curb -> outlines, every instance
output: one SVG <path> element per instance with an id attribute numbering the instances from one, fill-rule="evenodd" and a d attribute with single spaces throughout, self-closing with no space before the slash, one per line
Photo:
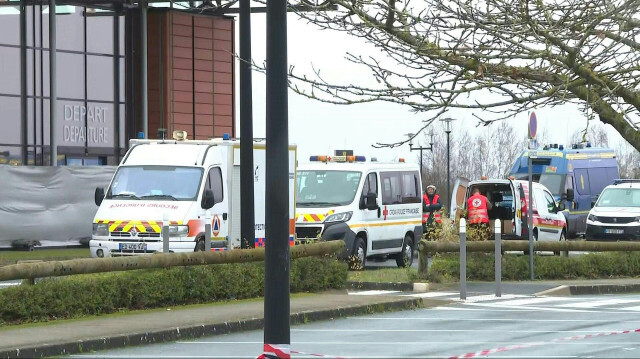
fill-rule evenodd
<path id="1" fill-rule="evenodd" d="M 595 285 L 561 285 L 541 292 L 535 293 L 536 296 L 540 296 L 544 295 L 549 296 L 561 296 L 584 295 L 609 294 L 620 293 L 636 293 L 640 292 L 640 284 L 597 284 Z"/>
<path id="2" fill-rule="evenodd" d="M 414 283 L 410 282 L 367 282 L 347 281 L 347 290 L 387 290 L 409 292 L 425 292 L 429 291 L 429 283 L 424 283 L 418 282 Z"/>
<path id="3" fill-rule="evenodd" d="M 45 357 L 75 354 L 83 352 L 105 350 L 145 344 L 158 343 L 183 339 L 191 339 L 205 336 L 227 334 L 238 332 L 264 329 L 264 318 L 251 318 L 251 319 L 229 322 L 181 327 L 142 333 L 125 334 L 112 337 L 107 337 L 75 341 L 67 343 L 53 344 L 44 344 L 40 346 L 17 348 L 10 350 L 0 351 L 0 358 L 24 358 Z M 387 301 L 374 304 L 350 306 L 314 311 L 304 311 L 290 314 L 291 325 L 351 316 L 366 315 L 375 313 L 423 308 L 425 304 L 421 298 Z"/>

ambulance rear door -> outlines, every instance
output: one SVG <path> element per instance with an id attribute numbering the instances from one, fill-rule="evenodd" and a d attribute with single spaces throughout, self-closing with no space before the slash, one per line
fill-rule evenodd
<path id="1" fill-rule="evenodd" d="M 466 196 L 470 181 L 463 177 L 458 177 L 455 182 L 451 196 L 450 211 L 450 217 L 456 224 L 460 217 L 461 217 L 465 207 Z"/>

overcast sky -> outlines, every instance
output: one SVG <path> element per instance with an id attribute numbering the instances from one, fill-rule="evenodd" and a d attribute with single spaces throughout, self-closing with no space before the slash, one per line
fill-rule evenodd
<path id="1" fill-rule="evenodd" d="M 412 162 L 418 162 L 418 151 L 411 153 L 408 145 L 392 149 L 376 149 L 371 145 L 378 142 L 394 142 L 406 138 L 405 133 L 417 132 L 426 116 L 410 112 L 408 107 L 383 102 L 352 105 L 332 105 L 309 99 L 289 91 L 288 97 L 289 111 L 289 142 L 298 145 L 298 158 L 300 162 L 307 162 L 310 155 L 323 154 L 333 154 L 334 149 L 353 149 L 355 154 L 364 155 L 368 157 L 375 156 L 380 160 L 391 160 L 402 157 Z M 322 71 L 323 77 L 335 80 L 342 84 L 373 81 L 366 68 L 354 65 L 344 59 L 346 51 L 376 54 L 362 41 L 343 33 L 323 31 L 290 13 L 288 19 L 288 64 L 295 67 L 297 73 L 312 75 L 312 66 Z M 538 121 L 538 134 L 544 130 L 550 137 L 548 142 L 567 144 L 572 133 L 586 126 L 586 118 L 573 104 L 551 108 L 534 108 Z M 265 74 L 253 72 L 253 112 L 255 137 L 265 137 Z M 252 57 L 256 63 L 262 64 L 266 55 L 266 14 L 252 14 Z M 468 111 L 458 110 L 449 112 L 449 117 L 458 119 L 452 125 L 454 134 L 464 131 L 481 131 L 484 127 L 476 128 L 477 122 Z M 524 113 L 509 122 L 523 136 L 527 135 L 528 114 Z M 606 125 L 610 139 L 620 138 L 611 126 Z M 238 21 L 236 21 L 236 43 L 239 38 Z M 239 112 L 237 108 L 237 127 L 239 136 Z M 446 141 L 445 134 L 435 140 Z M 423 140 L 423 146 L 428 146 L 427 140 Z"/>

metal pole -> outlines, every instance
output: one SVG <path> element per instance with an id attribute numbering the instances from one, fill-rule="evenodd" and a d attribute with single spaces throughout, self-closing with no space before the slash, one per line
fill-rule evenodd
<path id="1" fill-rule="evenodd" d="M 446 131 L 447 135 L 447 196 L 448 202 L 446 203 L 451 203 L 451 199 L 450 180 L 450 136 L 449 136 L 451 131 Z"/>
<path id="2" fill-rule="evenodd" d="M 115 165 L 120 162 L 120 70 L 120 33 L 119 29 L 120 25 L 120 6 L 116 5 L 113 18 L 113 76 L 114 90 L 113 94 L 114 98 L 114 124 L 113 141 Z"/>
<path id="3" fill-rule="evenodd" d="M 289 284 L 290 276 L 289 229 L 288 124 L 287 43 L 287 0 L 269 0 L 266 5 L 267 30 L 266 35 L 267 48 L 266 63 L 266 191 L 265 203 L 270 207 L 266 211 L 265 285 L 264 312 L 264 345 L 265 353 L 275 346 L 288 355 L 290 342 L 290 309 Z"/>
<path id="4" fill-rule="evenodd" d="M 528 205 L 527 209 L 528 223 L 529 251 L 530 277 L 531 280 L 534 280 L 534 274 L 533 251 L 533 209 L 532 194 L 533 190 L 532 185 L 532 165 L 531 150 L 529 150 L 528 163 L 528 190 L 529 188 L 528 197 Z"/>
<path id="5" fill-rule="evenodd" d="M 255 225 L 254 180 L 253 142 L 252 107 L 252 84 L 251 61 L 251 41 L 250 0 L 240 0 L 240 22 L 239 26 L 240 34 L 240 133 L 241 140 L 240 147 L 240 155 L 241 189 L 240 193 L 241 203 L 241 245 L 243 248 L 248 247 L 255 248 Z"/>
<path id="6" fill-rule="evenodd" d="M 501 297 L 501 261 L 502 257 L 501 244 L 501 222 L 498 218 L 495 221 L 495 229 L 494 227 L 495 235 L 495 275 L 496 289 L 495 293 L 496 297 Z"/>
<path id="7" fill-rule="evenodd" d="M 423 148 L 421 145 L 420 150 L 420 181 L 422 185 L 423 183 Z"/>
<path id="8" fill-rule="evenodd" d="M 169 253 L 169 215 L 166 213 L 164 213 L 163 216 L 162 230 L 163 248 L 163 253 Z"/>
<path id="9" fill-rule="evenodd" d="M 20 110 L 21 114 L 21 125 L 20 129 L 21 139 L 21 161 L 22 165 L 27 165 L 28 161 L 27 151 L 28 139 L 28 110 L 27 91 L 28 91 L 27 82 L 27 4 L 26 0 L 20 0 L 20 58 L 21 80 L 20 88 L 21 94 L 20 98 L 21 100 Z"/>
<path id="10" fill-rule="evenodd" d="M 147 62 L 148 55 L 147 51 L 148 46 L 147 41 L 147 2 L 143 0 L 140 3 L 141 14 L 140 15 L 140 35 L 141 41 L 140 48 L 141 54 L 140 58 L 141 84 L 141 110 L 142 130 L 145 139 L 148 138 L 148 79 L 148 60 Z"/>
<path id="11" fill-rule="evenodd" d="M 207 210 L 205 216 L 206 220 L 205 229 L 205 243 L 204 250 L 205 252 L 209 252 L 211 251 L 211 247 L 212 225 L 212 218 L 210 210 Z"/>
<path id="12" fill-rule="evenodd" d="M 57 49 L 56 40 L 56 21 L 55 0 L 49 0 L 49 54 L 50 95 L 50 148 L 50 166 L 57 166 L 57 148 L 56 127 L 57 123 L 56 119 L 57 105 L 57 76 L 56 53 Z"/>
<path id="13" fill-rule="evenodd" d="M 459 227 L 460 237 L 460 299 L 465 300 L 467 295 L 466 280 L 466 220 L 463 218 L 461 218 Z"/>

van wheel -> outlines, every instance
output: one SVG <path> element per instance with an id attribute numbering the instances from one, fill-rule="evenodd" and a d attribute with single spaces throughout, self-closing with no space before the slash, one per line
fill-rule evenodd
<path id="1" fill-rule="evenodd" d="M 200 238 L 197 243 L 194 251 L 196 252 L 201 251 L 205 251 L 205 242 L 203 238 Z"/>
<path id="2" fill-rule="evenodd" d="M 349 258 L 349 268 L 352 270 L 363 270 L 365 266 L 366 262 L 366 246 L 365 241 L 360 237 L 356 237 L 354 244 L 354 248 L 352 254 Z"/>
<path id="3" fill-rule="evenodd" d="M 564 257 L 568 257 L 568 251 L 554 251 L 554 255 L 558 256 L 562 255 Z M 561 243 L 566 241 L 567 240 L 566 237 L 565 230 L 563 229 L 560 236 L 559 241 Z"/>
<path id="4" fill-rule="evenodd" d="M 412 237 L 408 233 L 404 239 L 402 248 L 402 252 L 396 255 L 396 260 L 397 266 L 402 268 L 409 267 L 412 265 L 414 257 L 414 246 Z"/>

